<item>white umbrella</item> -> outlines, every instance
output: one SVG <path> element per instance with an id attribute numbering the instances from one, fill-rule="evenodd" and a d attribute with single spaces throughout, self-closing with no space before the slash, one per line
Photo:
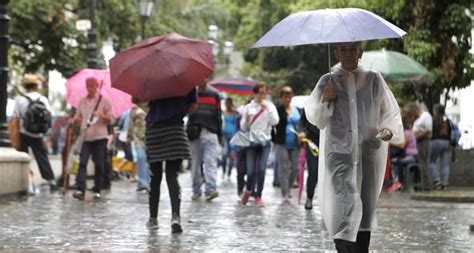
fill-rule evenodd
<path id="1" fill-rule="evenodd" d="M 371 12 L 357 8 L 342 8 L 338 9 L 325 9 L 310 11 L 305 11 L 293 14 L 287 17 L 279 22 L 253 45 L 254 48 L 277 46 L 293 46 L 311 44 L 328 43 L 328 55 L 329 71 L 331 67 L 330 54 L 330 43 L 354 42 L 379 39 L 396 38 L 401 38 L 406 32 L 377 15 Z"/>
<path id="2" fill-rule="evenodd" d="M 406 32 L 377 15 L 371 12 L 362 9 L 354 8 L 342 8 L 340 9 L 325 9 L 310 11 L 305 11 L 290 15 L 279 22 L 253 45 L 254 48 L 262 47 L 281 46 L 292 46 L 309 44 L 328 43 L 354 42 L 378 39 L 395 38 L 399 38 L 406 34 Z"/>

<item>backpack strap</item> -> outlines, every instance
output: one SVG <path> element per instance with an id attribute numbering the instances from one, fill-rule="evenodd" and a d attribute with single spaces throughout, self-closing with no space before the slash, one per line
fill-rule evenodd
<path id="1" fill-rule="evenodd" d="M 257 113 L 254 117 L 249 124 L 249 127 L 255 122 L 258 117 L 262 114 L 265 109 L 262 107 Z"/>
<path id="2" fill-rule="evenodd" d="M 33 99 L 28 96 L 25 94 L 22 96 L 24 97 L 28 100 L 29 104 L 28 102 L 28 109 L 29 107 L 33 102 Z M 37 100 L 38 102 L 40 98 L 38 98 Z M 20 116 L 23 117 L 23 115 Z"/>
<path id="3" fill-rule="evenodd" d="M 30 105 L 33 101 L 30 97 L 25 94 L 25 95 L 22 96 L 24 97 L 29 101 Z"/>
<path id="4" fill-rule="evenodd" d="M 37 98 L 37 99 L 33 101 L 33 99 L 26 95 L 26 94 L 22 96 L 25 97 L 29 102 L 30 105 L 32 102 L 40 102 L 43 103 L 40 101 L 41 97 L 41 96 Z"/>

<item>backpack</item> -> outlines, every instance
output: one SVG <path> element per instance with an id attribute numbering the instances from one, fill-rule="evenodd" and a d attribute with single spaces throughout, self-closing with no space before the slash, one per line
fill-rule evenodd
<path id="1" fill-rule="evenodd" d="M 457 146 L 460 138 L 461 137 L 461 133 L 457 125 L 449 119 L 448 118 L 449 128 L 450 126 L 450 131 L 449 140 L 451 145 L 453 146 Z"/>
<path id="2" fill-rule="evenodd" d="M 37 100 L 33 100 L 29 97 L 25 95 L 24 98 L 28 99 L 29 103 L 28 107 L 22 118 L 23 118 L 23 127 L 29 132 L 37 134 L 42 133 L 46 133 L 51 126 L 51 118 L 52 120 L 51 114 L 48 110 L 43 102 L 41 102 L 39 97 Z"/>

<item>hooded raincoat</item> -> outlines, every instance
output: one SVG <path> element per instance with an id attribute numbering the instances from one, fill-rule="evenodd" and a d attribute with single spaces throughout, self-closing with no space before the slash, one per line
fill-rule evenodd
<path id="1" fill-rule="evenodd" d="M 340 68 L 331 74 L 327 74 L 321 77 L 311 95 L 306 101 L 304 109 L 309 122 L 321 129 L 319 165 L 319 175 L 320 181 L 318 186 L 319 204 L 326 227 L 334 239 L 340 239 L 355 242 L 358 231 L 370 231 L 376 227 L 375 207 L 382 187 L 387 157 L 388 143 L 375 138 L 379 130 L 387 128 L 394 134 L 389 143 L 401 143 L 404 137 L 403 128 L 398 104 L 389 88 L 379 73 L 372 71 L 366 71 L 360 67 L 350 72 Z M 322 102 L 323 89 L 331 78 L 337 98 L 330 103 Z"/>

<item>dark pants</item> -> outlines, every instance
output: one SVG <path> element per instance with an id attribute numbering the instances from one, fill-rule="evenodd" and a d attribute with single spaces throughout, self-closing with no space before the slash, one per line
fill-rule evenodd
<path id="1" fill-rule="evenodd" d="M 106 147 L 107 142 L 106 138 L 101 140 L 91 141 L 84 142 L 80 153 L 80 157 L 79 170 L 76 178 L 77 190 L 84 192 L 86 187 L 87 165 L 90 156 L 91 154 L 95 166 L 94 185 L 93 192 L 99 193 L 102 188 L 103 178 L 107 148 Z"/>
<path id="2" fill-rule="evenodd" d="M 246 165 L 246 149 L 244 148 L 240 148 L 240 149 L 238 152 L 237 171 L 237 188 L 239 196 L 242 193 L 245 186 Z"/>
<path id="3" fill-rule="evenodd" d="M 357 235 L 357 237 L 356 242 L 352 242 L 338 239 L 334 240 L 336 249 L 339 253 L 368 253 L 369 251 L 370 240 L 371 232 L 367 231 L 359 231 Z"/>
<path id="4" fill-rule="evenodd" d="M 39 138 L 34 138 L 20 132 L 20 136 L 21 144 L 20 151 L 28 153 L 28 148 L 31 148 L 33 152 L 36 161 L 41 174 L 42 178 L 49 181 L 55 179 L 53 171 L 47 155 L 48 155 L 47 149 L 41 137 Z"/>
<path id="5" fill-rule="evenodd" d="M 112 160 L 113 154 L 113 150 L 106 149 L 106 157 L 104 161 L 104 168 L 103 187 L 105 188 L 109 188 L 111 187 L 111 183 L 113 176 Z"/>
<path id="6" fill-rule="evenodd" d="M 180 204 L 181 200 L 180 187 L 178 180 L 178 177 L 181 165 L 182 159 L 166 161 L 166 179 L 168 187 L 169 194 L 171 202 L 172 214 L 173 217 L 177 216 L 178 218 L 180 215 Z M 149 199 L 149 206 L 150 218 L 157 218 L 158 213 L 158 209 L 160 198 L 160 189 L 163 173 L 163 162 L 155 162 L 150 164 L 151 176 Z"/>
<path id="7" fill-rule="evenodd" d="M 133 154 L 130 142 L 123 142 L 119 140 L 117 140 L 117 145 L 121 148 L 123 149 L 124 153 L 124 158 L 128 161 L 133 161 Z"/>
<path id="8" fill-rule="evenodd" d="M 318 180 L 318 157 L 314 156 L 311 152 L 307 146 L 306 149 L 306 158 L 307 164 L 308 174 L 306 182 L 306 188 L 307 198 L 309 199 L 313 199 L 315 190 Z"/>
<path id="9" fill-rule="evenodd" d="M 431 172 L 428 165 L 429 154 L 430 150 L 431 142 L 429 139 L 425 138 L 426 139 L 417 139 L 417 143 L 418 157 L 419 162 L 423 168 L 424 184 L 424 189 L 426 190 L 430 190 L 432 186 L 433 181 L 432 180 Z"/>

